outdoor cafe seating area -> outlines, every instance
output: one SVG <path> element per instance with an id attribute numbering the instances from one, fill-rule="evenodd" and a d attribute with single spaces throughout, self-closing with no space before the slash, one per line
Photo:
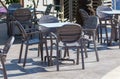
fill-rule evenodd
<path id="1" fill-rule="evenodd" d="M 27 77 L 31 79 L 36 79 L 40 78 L 51 79 L 49 78 L 58 79 L 67 79 L 65 78 L 76 79 L 80 78 L 83 79 L 111 79 L 106 77 L 105 75 L 113 69 L 117 67 L 119 68 L 120 63 L 119 63 L 120 33 L 120 24 L 119 20 L 120 10 L 114 10 L 110 7 L 109 6 L 101 5 L 96 8 L 96 15 L 89 15 L 89 13 L 83 9 L 80 8 L 78 12 L 81 17 L 83 24 L 79 24 L 76 20 L 72 21 L 68 19 L 68 18 L 63 21 L 63 17 L 58 17 L 58 14 L 52 14 L 51 10 L 53 5 L 51 4 L 47 6 L 45 11 L 38 11 L 35 7 L 31 8 L 26 8 L 21 5 L 22 4 L 14 3 L 13 5 L 9 5 L 8 7 L 2 3 L 2 0 L 1 2 L 3 6 L 1 10 L 0 11 L 1 22 L 0 27 L 6 27 L 5 31 L 6 31 L 7 39 L 1 38 L 0 43 L 0 63 L 1 61 L 0 70 L 0 78 L 7 79 L 23 79 L 21 78 L 27 79 Z"/>

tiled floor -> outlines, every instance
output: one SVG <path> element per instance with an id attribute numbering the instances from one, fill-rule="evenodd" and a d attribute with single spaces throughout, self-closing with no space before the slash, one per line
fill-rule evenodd
<path id="1" fill-rule="evenodd" d="M 17 37 L 14 44 L 13 45 L 10 50 L 7 57 L 6 64 L 7 71 L 8 77 L 8 79 L 106 79 L 106 76 L 109 76 L 109 72 L 114 71 L 114 69 L 120 71 L 119 69 L 120 63 L 120 50 L 117 44 L 114 43 L 113 46 L 100 45 L 98 42 L 97 46 L 100 59 L 100 61 L 98 62 L 96 62 L 95 54 L 91 44 L 90 48 L 88 50 L 88 58 L 85 58 L 85 70 L 82 70 L 81 67 L 81 60 L 79 65 L 75 65 L 70 62 L 64 62 L 64 66 L 63 63 L 60 67 L 60 71 L 56 71 L 56 65 L 51 66 L 47 66 L 46 63 L 42 63 L 40 60 L 40 57 L 37 57 L 37 46 L 35 45 L 31 46 L 29 50 L 27 61 L 25 68 L 22 67 L 22 63 L 17 63 L 18 61 L 19 52 L 20 48 L 20 43 L 17 41 L 21 40 Z M 6 32 L 7 28 L 4 28 L 4 30 L 0 29 L 0 48 L 2 48 L 4 43 L 7 39 L 8 37 Z M 71 58 L 75 58 L 75 51 L 73 50 L 70 54 Z M 2 73 L 0 71 L 0 79 L 3 79 Z M 117 75 L 120 74 L 120 72 L 116 72 L 115 74 Z M 0 26 L 1 27 L 5 26 L 4 24 Z M 56 52 L 55 50 L 54 53 Z M 117 78 L 112 78 L 115 79 Z M 3 33 L 4 32 L 6 33 Z M 66 63 L 68 64 L 65 64 Z"/>
<path id="2" fill-rule="evenodd" d="M 70 62 L 65 62 L 63 63 L 68 63 L 60 66 L 60 71 L 56 71 L 56 65 L 52 66 L 47 66 L 46 63 L 42 63 L 40 60 L 40 57 L 37 57 L 37 46 L 35 45 L 30 47 L 27 60 L 27 63 L 24 69 L 22 66 L 22 63 L 19 64 L 17 63 L 19 54 L 20 46 L 20 44 L 16 42 L 20 39 L 17 38 L 14 44 L 11 48 L 8 54 L 6 64 L 7 71 L 8 77 L 8 79 L 101 79 L 108 73 L 117 67 L 120 66 L 120 50 L 117 45 L 113 46 L 106 47 L 108 46 L 104 45 L 101 45 L 97 44 L 99 56 L 100 57 L 100 61 L 98 62 L 96 62 L 95 54 L 92 48 L 92 44 L 90 49 L 88 49 L 88 58 L 85 58 L 85 70 L 82 70 L 81 67 L 81 60 L 79 65 L 74 65 Z M 71 58 L 75 58 L 75 50 L 74 53 L 71 53 Z M 0 79 L 4 78 L 3 77 L 1 73 L 0 75 Z M 3 47 L 3 45 L 0 45 L 0 47 Z M 119 72 L 118 74 L 120 74 Z"/>

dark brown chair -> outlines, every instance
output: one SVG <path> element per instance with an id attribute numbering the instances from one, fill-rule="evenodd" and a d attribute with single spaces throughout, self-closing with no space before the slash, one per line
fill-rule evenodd
<path id="1" fill-rule="evenodd" d="M 13 14 L 13 20 L 16 20 L 20 22 L 24 28 L 24 29 L 35 28 L 35 23 L 33 21 L 31 11 L 27 8 L 22 8 L 15 10 L 15 12 Z M 17 33 L 14 31 L 13 32 L 14 35 L 19 35 L 20 37 L 20 33 L 17 32 Z M 14 26 L 12 30 L 14 30 L 16 29 Z"/>
<path id="2" fill-rule="evenodd" d="M 56 30 L 56 28 L 49 28 L 41 26 L 39 26 L 39 28 L 42 32 L 43 36 L 44 39 L 52 41 L 49 43 L 51 43 L 50 48 L 51 46 L 51 50 L 50 53 L 52 53 L 53 46 L 54 42 L 53 44 L 53 39 L 57 39 L 55 38 L 53 38 L 51 34 L 51 32 L 55 32 Z M 56 16 L 49 15 L 45 15 L 43 16 L 39 19 L 37 23 L 39 24 L 46 23 L 58 23 L 59 22 L 58 18 L 54 17 Z M 41 52 L 41 57 L 43 61 L 43 54 Z M 47 57 L 45 55 L 45 61 Z M 49 64 L 49 58 L 48 60 L 48 66 Z"/>
<path id="3" fill-rule="evenodd" d="M 32 28 L 33 27 L 32 20 L 32 15 L 29 9 L 27 8 L 22 8 L 15 10 L 15 12 L 13 14 L 14 19 L 18 21 L 22 24 L 24 28 Z"/>
<path id="4" fill-rule="evenodd" d="M 114 38 L 110 38 L 110 41 L 108 37 L 108 31 L 107 30 L 108 26 L 107 28 L 108 25 L 112 27 L 113 28 L 113 25 L 115 27 L 114 23 L 115 19 L 113 19 L 113 15 L 108 15 L 104 13 L 100 12 L 103 11 L 111 11 L 112 9 L 110 7 L 103 5 L 99 6 L 98 6 L 96 10 L 96 13 L 99 18 L 99 22 L 100 36 L 100 43 L 102 44 L 103 33 L 102 35 L 103 31 L 103 27 L 105 30 L 106 39 L 104 40 L 106 40 L 108 45 L 111 44 L 111 40 Z M 113 29 L 111 30 L 113 31 Z M 114 36 L 115 36 L 115 35 L 114 34 Z"/>
<path id="5" fill-rule="evenodd" d="M 83 24 L 82 28 L 83 26 L 84 35 L 87 35 L 88 37 L 92 37 L 92 41 L 94 45 L 95 52 L 96 56 L 96 60 L 99 61 L 99 59 L 96 45 L 97 29 L 98 29 L 98 17 L 96 16 L 89 16 L 87 12 L 85 10 L 81 9 L 78 11 L 81 13 L 83 20 Z M 88 40 L 88 48 L 89 46 L 89 42 L 90 44 L 91 40 Z"/>
<path id="6" fill-rule="evenodd" d="M 85 46 L 82 46 L 86 43 L 83 41 L 82 34 L 82 27 L 80 25 L 76 24 L 66 24 L 62 26 L 63 27 L 58 28 L 56 33 L 57 39 L 57 45 L 56 43 L 57 51 L 57 70 L 59 70 L 59 59 L 60 61 L 62 57 L 59 55 L 61 54 L 60 50 L 64 49 L 67 53 L 68 51 L 68 50 L 72 48 L 76 48 L 77 50 L 77 51 L 76 55 L 77 53 L 76 58 L 76 64 L 79 64 L 79 53 L 80 53 L 79 49 L 81 49 L 81 57 L 82 65 L 82 69 L 84 69 L 84 63 L 83 48 Z M 64 44 L 61 46 L 60 43 Z"/>
<path id="7" fill-rule="evenodd" d="M 46 53 L 48 49 L 47 48 L 46 40 L 44 39 L 43 41 L 41 31 L 37 30 L 39 29 L 32 28 L 34 29 L 25 30 L 21 23 L 17 21 L 12 21 L 11 23 L 13 24 L 10 24 L 14 27 L 17 26 L 20 31 L 22 35 L 22 40 L 20 52 L 19 59 L 18 63 L 19 62 L 20 63 L 21 62 L 23 47 L 23 45 L 26 45 L 25 54 L 24 58 L 23 67 L 25 66 L 28 52 L 28 48 L 29 46 L 34 44 L 38 44 L 38 55 L 40 51 L 41 52 L 44 52 L 42 51 L 41 50 L 43 42 L 44 44 L 45 42 L 46 51 Z M 36 38 L 35 36 L 31 38 L 31 35 L 36 35 Z"/>
<path id="8" fill-rule="evenodd" d="M 7 76 L 5 65 L 5 63 L 4 63 L 6 60 L 7 55 L 11 46 L 13 43 L 15 39 L 14 36 L 11 36 L 7 41 L 5 44 L 4 48 L 2 49 L 0 49 L 0 60 L 2 68 L 0 68 L 0 70 L 2 70 L 3 71 L 4 79 L 8 79 Z"/>
<path id="9" fill-rule="evenodd" d="M 49 15 L 53 6 L 54 5 L 51 4 L 47 5 L 47 6 L 45 11 L 36 11 L 36 15 L 37 14 Z"/>

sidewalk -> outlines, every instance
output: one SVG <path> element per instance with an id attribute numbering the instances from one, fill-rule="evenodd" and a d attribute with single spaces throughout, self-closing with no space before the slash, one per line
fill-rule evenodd
<path id="1" fill-rule="evenodd" d="M 29 51 L 26 66 L 25 68 L 22 67 L 22 63 L 16 63 L 18 62 L 18 58 L 20 49 L 20 40 L 21 39 L 17 38 L 16 39 L 8 54 L 6 62 L 6 66 L 8 77 L 8 79 L 120 79 L 119 77 L 120 73 L 119 70 L 120 72 L 120 50 L 118 46 L 119 45 L 115 45 L 107 47 L 106 45 L 99 45 L 99 42 L 97 45 L 99 55 L 100 59 L 100 61 L 98 62 L 96 62 L 95 54 L 91 44 L 90 48 L 88 50 L 88 58 L 85 58 L 85 70 L 82 70 L 81 67 L 81 58 L 80 60 L 80 64 L 78 65 L 74 65 L 69 62 L 69 63 L 60 66 L 60 71 L 56 71 L 56 65 L 50 67 L 45 64 L 47 63 L 43 63 L 40 61 L 40 57 L 37 57 L 37 45 L 34 45 L 29 48 Z M 6 35 L 6 27 L 4 30 L 0 30 L 0 36 L 1 34 L 0 41 L 0 48 L 2 48 L 4 43 L 7 39 L 8 38 Z M 71 51 L 70 56 L 74 58 L 75 58 L 75 51 L 73 51 L 73 54 Z M 4 78 L 3 77 L 0 71 L 0 79 Z M 3 23 L 3 26 L 0 26 L 1 27 L 5 27 Z M 54 53 L 56 53 L 55 50 Z"/>
<path id="2" fill-rule="evenodd" d="M 60 71 L 56 71 L 56 65 L 48 67 L 46 64 L 47 63 L 43 63 L 40 61 L 40 57 L 37 57 L 37 46 L 35 45 L 29 48 L 29 51 L 27 61 L 25 68 L 22 67 L 22 63 L 18 64 L 18 57 L 20 48 L 20 44 L 16 42 L 20 40 L 18 39 L 17 38 L 14 44 L 11 48 L 8 54 L 7 59 L 6 65 L 8 77 L 10 79 L 110 79 L 105 77 L 108 73 L 116 68 L 120 71 L 118 67 L 120 66 L 120 52 L 119 54 L 120 48 L 119 50 L 118 46 L 113 46 L 107 47 L 104 45 L 97 45 L 98 49 L 99 57 L 100 57 L 100 61 L 98 62 L 96 62 L 95 54 L 92 48 L 88 50 L 88 58 L 85 58 L 85 70 L 82 70 L 81 67 L 81 59 L 79 65 L 74 65 L 69 63 L 60 66 Z M 71 53 L 70 56 L 74 58 L 74 53 Z M 0 73 L 0 79 L 2 79 L 2 75 Z M 4 45 L 0 45 L 0 49 L 2 46 Z M 118 72 L 119 73 L 115 73 L 116 75 L 120 73 Z M 115 79 L 117 78 L 112 78 Z M 114 76 L 114 73 L 113 75 Z"/>
<path id="3" fill-rule="evenodd" d="M 120 66 L 118 66 L 118 67 L 107 73 L 102 79 L 120 79 Z"/>

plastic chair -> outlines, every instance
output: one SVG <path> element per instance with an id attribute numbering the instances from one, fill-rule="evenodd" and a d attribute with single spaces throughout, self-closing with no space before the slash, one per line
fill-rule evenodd
<path id="1" fill-rule="evenodd" d="M 22 24 L 24 28 L 32 28 L 33 24 L 32 23 L 32 16 L 30 10 L 27 8 L 22 8 L 15 10 L 15 12 L 13 14 L 14 19 L 18 21 Z"/>
<path id="2" fill-rule="evenodd" d="M 35 28 L 35 24 L 33 22 L 32 15 L 29 9 L 27 8 L 22 8 L 15 10 L 13 14 L 13 20 L 16 20 L 20 22 L 25 29 L 34 28 Z M 14 34 L 16 35 L 20 35 L 20 33 L 16 33 L 18 34 Z M 13 27 L 13 30 L 17 28 Z M 13 31 L 13 33 L 14 33 L 14 32 Z"/>
<path id="3" fill-rule="evenodd" d="M 53 5 L 51 4 L 47 5 L 47 6 L 45 11 L 37 11 L 36 9 L 36 14 L 38 14 L 49 15 L 51 11 Z"/>
<path id="4" fill-rule="evenodd" d="M 109 25 L 113 26 L 114 25 L 113 20 L 113 15 L 108 15 L 101 12 L 102 11 L 111 11 L 112 9 L 110 7 L 106 6 L 101 5 L 103 6 L 98 6 L 96 10 L 96 13 L 99 18 L 99 21 L 100 25 L 99 23 L 100 35 L 100 42 L 102 45 L 102 36 L 103 38 L 102 33 L 102 28 L 104 28 L 105 29 L 106 39 L 108 45 L 109 45 L 111 41 L 109 43 L 108 36 L 107 25 Z"/>
<path id="5" fill-rule="evenodd" d="M 94 47 L 96 56 L 96 60 L 99 61 L 99 59 L 96 45 L 96 39 L 98 24 L 98 17 L 96 16 L 89 16 L 87 12 L 85 10 L 81 9 L 79 11 L 82 16 L 83 20 L 83 24 L 82 28 L 83 26 L 84 35 L 86 35 L 93 38 L 92 39 L 92 40 L 94 44 Z M 88 39 L 88 48 L 89 46 L 90 41 Z M 86 57 L 87 57 L 87 56 L 86 55 Z"/>
<path id="6" fill-rule="evenodd" d="M 24 59 L 23 63 L 23 67 L 25 67 L 27 58 L 28 51 L 28 47 L 31 45 L 36 44 L 38 45 L 38 55 L 39 53 L 39 52 L 44 52 L 42 51 L 41 51 L 42 45 L 44 42 L 45 44 L 46 50 L 46 54 L 48 49 L 47 48 L 46 40 L 41 38 L 43 37 L 42 36 L 41 31 L 37 30 L 39 29 L 36 29 L 32 28 L 34 29 L 25 30 L 23 26 L 22 26 L 20 22 L 16 21 L 13 21 L 11 22 L 14 28 L 16 25 L 20 31 L 22 35 L 22 40 L 20 52 L 18 64 L 19 63 L 21 62 L 22 55 L 23 51 L 22 53 L 23 49 L 23 45 L 26 45 Z M 31 35 L 36 35 L 36 38 L 35 36 L 31 38 Z"/>
<path id="7" fill-rule="evenodd" d="M 82 65 L 82 69 L 84 69 L 84 63 L 83 48 L 85 46 L 82 46 L 86 43 L 83 41 L 82 34 L 82 27 L 80 25 L 76 24 L 64 24 L 66 25 L 61 26 L 63 27 L 57 28 L 56 37 L 57 35 L 57 41 L 56 45 L 57 49 L 57 54 L 56 52 L 57 56 L 57 65 L 56 63 L 58 72 L 59 70 L 59 60 L 61 60 L 61 58 L 62 58 L 60 54 L 62 53 L 60 51 L 63 49 L 65 49 L 66 52 L 68 52 L 68 50 L 72 48 L 72 49 L 75 48 L 77 49 L 77 51 L 76 55 L 77 53 L 76 58 L 76 64 L 79 64 L 79 56 L 80 52 L 79 49 L 81 49 L 81 57 Z M 62 43 L 64 45 L 59 45 Z"/>
<path id="8" fill-rule="evenodd" d="M 46 40 L 50 40 L 51 46 L 50 44 L 51 49 L 50 53 L 52 54 L 53 45 L 54 43 L 53 44 L 53 39 L 57 39 L 54 37 L 55 38 L 51 37 L 54 36 L 50 33 L 52 32 L 56 32 L 56 28 L 49 28 L 41 26 L 39 26 L 39 28 L 42 32 L 43 35 Z M 49 15 L 45 15 L 43 16 L 39 19 L 37 23 L 39 24 L 44 23 L 55 23 L 59 22 L 58 18 L 54 17 L 56 16 Z M 43 61 L 43 54 L 41 52 L 41 57 Z M 48 65 L 50 65 L 49 61 L 49 57 L 48 60 Z M 46 56 L 45 59 L 46 61 Z"/>
<path id="9" fill-rule="evenodd" d="M 7 55 L 11 46 L 13 43 L 15 39 L 14 36 L 11 36 L 7 41 L 5 44 L 3 49 L 0 49 L 0 60 L 2 68 L 0 68 L 0 70 L 2 70 L 3 71 L 4 79 L 8 79 L 7 76 L 5 65 L 5 63 L 4 63 L 6 60 Z"/>

